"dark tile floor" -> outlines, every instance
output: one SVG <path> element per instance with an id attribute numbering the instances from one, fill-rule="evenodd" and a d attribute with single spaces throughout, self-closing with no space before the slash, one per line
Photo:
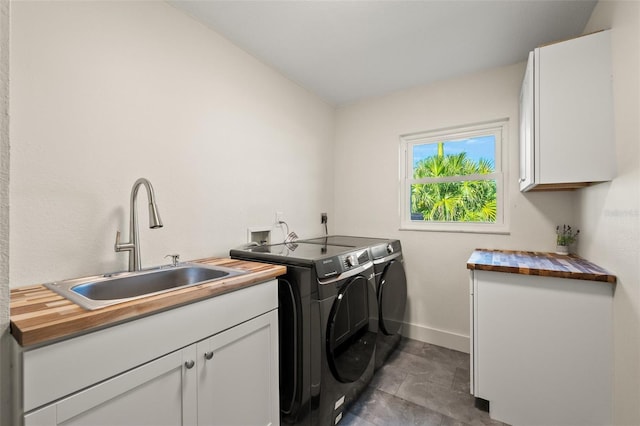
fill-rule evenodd
<path id="1" fill-rule="evenodd" d="M 469 355 L 464 353 L 409 339 L 403 338 L 398 348 L 391 356 L 385 365 L 377 372 L 368 388 L 350 408 L 340 423 L 340 426 L 368 426 L 372 425 L 385 426 L 424 425 L 433 426 L 503 425 L 503 423 L 491 420 L 489 414 L 474 407 L 474 397 L 469 392 Z"/>

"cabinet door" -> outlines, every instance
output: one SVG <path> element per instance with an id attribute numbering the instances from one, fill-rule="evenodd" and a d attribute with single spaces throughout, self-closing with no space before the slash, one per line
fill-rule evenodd
<path id="1" fill-rule="evenodd" d="M 197 373 L 198 405 L 198 424 L 203 426 L 224 425 L 279 425 L 279 411 L 277 311 L 271 311 L 210 338 L 197 344 L 198 369 Z"/>
<path id="2" fill-rule="evenodd" d="M 536 182 L 543 184 L 551 184 L 577 182 L 595 182 L 611 180 L 615 174 L 615 160 L 613 138 L 613 116 L 612 79 L 610 45 L 610 31 L 597 33 L 535 49 L 536 111 L 537 132 L 535 136 L 539 145 Z"/>
<path id="3" fill-rule="evenodd" d="M 519 182 L 521 191 L 526 190 L 534 184 L 534 161 L 535 157 L 534 150 L 534 83 L 533 79 L 534 67 L 534 55 L 531 51 L 529 58 L 521 90 L 520 99 L 520 173 Z"/>
<path id="4" fill-rule="evenodd" d="M 474 373 L 474 395 L 490 401 L 490 418 L 514 425 L 611 425 L 612 399 L 611 383 L 613 360 L 612 312 L 613 288 L 609 283 L 563 278 L 534 276 L 474 270 L 474 335 L 472 339 L 475 344 L 473 355 Z"/>
<path id="5" fill-rule="evenodd" d="M 195 367 L 190 370 L 184 367 L 185 360 L 195 360 L 195 345 L 178 351 L 110 379 L 55 403 L 25 415 L 25 426 L 48 425 L 90 425 L 94 426 L 105 425 L 113 426 L 120 425 L 179 425 L 195 423 L 195 401 L 186 400 L 183 388 L 190 386 L 195 389 Z"/>

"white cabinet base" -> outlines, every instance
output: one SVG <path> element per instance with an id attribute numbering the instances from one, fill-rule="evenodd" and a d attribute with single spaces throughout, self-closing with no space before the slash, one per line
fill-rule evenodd
<path id="1" fill-rule="evenodd" d="M 279 423 L 278 320 L 277 301 L 277 280 L 264 283 L 49 345 L 24 351 L 17 348 L 15 367 L 21 374 L 22 407 L 19 411 L 25 426 L 88 425 L 94 426 L 161 425 L 274 425 Z"/>
<path id="2" fill-rule="evenodd" d="M 473 377 L 472 392 L 475 396 L 490 401 L 490 417 L 514 425 L 606 425 L 612 422 L 612 386 L 613 356 L 612 333 L 612 285 L 600 282 L 483 271 L 472 271 L 473 309 L 472 341 L 473 345 Z"/>

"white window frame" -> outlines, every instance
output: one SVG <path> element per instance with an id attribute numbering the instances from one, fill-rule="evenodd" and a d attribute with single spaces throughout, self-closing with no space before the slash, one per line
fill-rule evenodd
<path id="1" fill-rule="evenodd" d="M 483 233 L 509 234 L 507 191 L 505 190 L 507 157 L 508 119 L 494 121 L 463 126 L 436 130 L 400 136 L 399 171 L 399 200 L 400 230 Z M 468 222 L 422 221 L 411 221 L 411 184 L 430 183 L 454 182 L 474 180 L 496 180 L 496 194 L 497 200 L 496 222 L 490 223 Z M 413 146 L 418 145 L 463 139 L 488 135 L 495 135 L 495 170 L 492 174 L 425 178 L 421 179 L 413 179 Z"/>

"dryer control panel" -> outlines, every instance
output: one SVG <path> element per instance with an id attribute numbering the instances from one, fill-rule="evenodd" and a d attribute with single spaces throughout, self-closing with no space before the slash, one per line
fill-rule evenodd
<path id="1" fill-rule="evenodd" d="M 402 251 L 401 244 L 399 240 L 390 240 L 387 242 L 381 243 L 371 247 L 371 251 L 373 259 L 379 259 L 399 253 Z"/>

